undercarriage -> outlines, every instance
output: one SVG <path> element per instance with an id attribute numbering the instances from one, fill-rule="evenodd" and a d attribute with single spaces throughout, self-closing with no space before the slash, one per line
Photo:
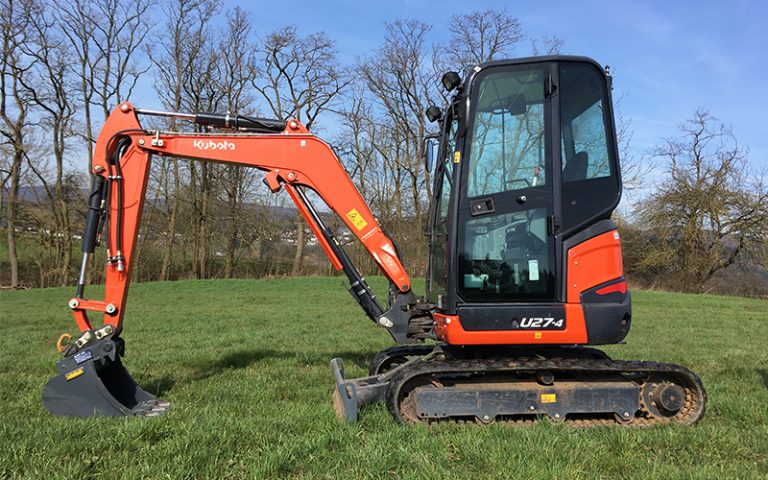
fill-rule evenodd
<path id="1" fill-rule="evenodd" d="M 576 347 L 551 347 L 534 350 L 530 348 L 456 347 L 445 345 L 423 345 L 411 347 L 395 347 L 379 353 L 370 364 L 370 376 L 357 379 L 344 379 L 343 362 L 338 359 L 332 361 L 337 384 L 334 394 L 334 406 L 339 416 L 355 422 L 359 407 L 377 401 L 384 401 L 397 421 L 403 423 L 471 422 L 484 424 L 498 422 L 524 425 L 543 418 L 580 426 L 611 425 L 646 426 L 669 423 L 688 425 L 696 423 L 704 414 L 706 393 L 698 376 L 684 367 L 658 362 L 612 360 L 599 349 Z"/>

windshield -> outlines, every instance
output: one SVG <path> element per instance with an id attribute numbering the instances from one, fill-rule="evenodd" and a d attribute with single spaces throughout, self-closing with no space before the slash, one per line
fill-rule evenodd
<path id="1" fill-rule="evenodd" d="M 506 71 L 488 74 L 479 84 L 472 132 L 470 164 L 468 179 L 468 196 L 473 197 L 483 196 L 546 184 L 545 160 L 543 74 L 541 69 Z"/>

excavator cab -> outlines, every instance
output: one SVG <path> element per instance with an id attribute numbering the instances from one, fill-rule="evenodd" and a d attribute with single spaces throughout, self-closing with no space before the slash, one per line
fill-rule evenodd
<path id="1" fill-rule="evenodd" d="M 588 58 L 553 56 L 486 63 L 472 69 L 462 84 L 445 80 L 444 85 L 457 87 L 441 119 L 441 139 L 435 166 L 430 235 L 431 244 L 426 296 L 443 315 L 453 317 L 458 325 L 444 325 L 442 338 L 450 343 L 470 344 L 583 343 L 615 343 L 628 333 L 630 318 L 629 293 L 624 289 L 584 318 L 568 306 L 582 304 L 585 287 L 624 285 L 619 238 L 610 217 L 621 196 L 621 181 L 610 93 L 610 79 L 605 69 Z M 593 238 L 602 258 L 586 267 L 593 278 L 575 287 L 566 280 L 579 266 L 568 262 L 578 244 Z M 539 332 L 537 336 L 522 333 L 527 330 Z"/>

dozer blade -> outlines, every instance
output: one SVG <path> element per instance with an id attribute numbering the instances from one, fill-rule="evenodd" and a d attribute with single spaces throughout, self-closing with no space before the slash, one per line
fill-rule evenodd
<path id="1" fill-rule="evenodd" d="M 391 349 L 382 353 L 388 352 L 389 354 L 379 355 L 375 357 L 369 370 L 381 372 L 369 376 L 351 379 L 346 378 L 343 360 L 339 358 L 331 359 L 331 365 L 335 383 L 335 387 L 332 397 L 333 406 L 338 418 L 353 423 L 358 421 L 358 415 L 360 408 L 369 404 L 385 400 L 390 383 L 391 378 L 396 375 L 402 370 L 430 358 L 434 347 L 411 346 Z M 392 368 L 383 368 L 386 360 L 395 358 L 402 359 L 403 363 L 389 366 Z M 411 354 L 415 355 L 414 358 L 408 359 L 403 357 Z"/>
<path id="2" fill-rule="evenodd" d="M 361 407 L 377 401 L 384 400 L 389 381 L 389 374 L 376 375 L 354 379 L 345 378 L 344 364 L 341 358 L 335 358 L 330 362 L 336 385 L 332 397 L 333 406 L 338 418 L 354 423 L 358 421 L 358 412 Z"/>
<path id="3" fill-rule="evenodd" d="M 116 417 L 123 416 L 160 416 L 169 408 L 170 404 L 141 389 L 131 377 L 120 360 L 124 350 L 124 344 L 122 338 L 110 336 L 92 340 L 56 363 L 56 369 L 58 374 L 47 383 L 42 394 L 42 399 L 46 407 L 53 415 L 77 417 L 106 416 Z"/>

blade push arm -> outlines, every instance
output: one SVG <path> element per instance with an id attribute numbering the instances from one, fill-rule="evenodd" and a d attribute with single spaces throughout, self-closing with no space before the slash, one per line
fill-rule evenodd
<path id="1" fill-rule="evenodd" d="M 260 133 L 197 134 L 150 132 L 141 127 L 136 114 L 150 111 L 137 111 L 130 103 L 124 102 L 117 107 L 107 120 L 96 142 L 92 173 L 97 176 L 100 189 L 92 193 L 89 204 L 98 204 L 98 195 L 102 195 L 104 208 L 108 212 L 106 236 L 108 256 L 104 302 L 83 299 L 82 285 L 78 289 L 78 295 L 69 302 L 81 331 L 92 329 L 86 310 L 104 312 L 104 323 L 112 325 L 120 332 L 133 262 L 133 257 L 145 197 L 151 159 L 153 155 L 185 158 L 254 167 L 266 172 L 265 182 L 273 193 L 284 187 L 310 226 L 335 267 L 344 270 L 352 285 L 352 291 L 367 314 L 381 325 L 391 324 L 365 282 L 306 197 L 305 189 L 312 189 L 338 215 L 369 252 L 383 273 L 400 294 L 412 296 L 410 281 L 392 242 L 383 231 L 329 145 L 308 132 L 297 120 L 287 121 L 282 132 L 276 133 L 278 124 L 248 117 L 232 117 L 241 119 L 234 125 L 241 131 L 249 129 L 242 125 L 257 125 L 253 130 Z M 202 122 L 223 126 L 220 115 L 200 114 Z M 93 248 L 84 245 L 83 252 L 93 252 Z M 101 223 L 89 220 L 88 226 Z M 87 232 L 84 238 L 95 237 Z"/>

